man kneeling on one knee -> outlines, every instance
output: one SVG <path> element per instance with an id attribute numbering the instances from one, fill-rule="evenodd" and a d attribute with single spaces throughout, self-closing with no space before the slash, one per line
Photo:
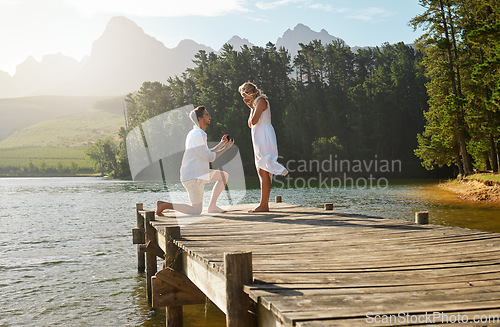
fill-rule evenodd
<path id="1" fill-rule="evenodd" d="M 181 183 L 188 192 L 191 204 L 179 203 L 174 203 L 162 201 L 157 202 L 156 214 L 161 217 L 164 210 L 168 209 L 177 211 L 188 214 L 197 215 L 201 214 L 203 207 L 203 196 L 205 183 L 210 183 L 215 182 L 212 192 L 210 203 L 207 210 L 210 213 L 223 212 L 225 211 L 216 205 L 218 198 L 224 189 L 228 179 L 228 174 L 222 171 L 210 169 L 209 164 L 234 145 L 234 140 L 228 140 L 228 135 L 224 135 L 218 145 L 211 149 L 208 149 L 206 129 L 210 124 L 211 117 L 204 106 L 199 106 L 191 112 L 189 116 L 195 125 L 186 138 L 185 149 L 180 170 L 180 175 Z"/>

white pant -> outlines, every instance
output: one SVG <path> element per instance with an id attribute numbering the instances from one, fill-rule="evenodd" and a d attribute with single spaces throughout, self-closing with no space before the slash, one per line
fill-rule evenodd
<path id="1" fill-rule="evenodd" d="M 182 184 L 187 191 L 192 205 L 199 204 L 203 204 L 204 185 L 210 181 L 199 179 L 190 179 L 186 181 L 182 181 Z M 214 176 L 217 172 L 217 170 L 210 170 L 209 175 L 210 180 L 212 180 Z"/>

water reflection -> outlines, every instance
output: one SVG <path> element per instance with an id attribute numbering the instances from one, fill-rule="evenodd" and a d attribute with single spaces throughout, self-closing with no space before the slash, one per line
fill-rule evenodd
<path id="1" fill-rule="evenodd" d="M 345 188 L 323 189 L 319 188 L 297 189 L 273 189 L 274 195 L 283 195 L 283 201 L 314 207 L 322 207 L 325 202 L 333 202 L 335 211 L 363 214 L 410 221 L 414 221 L 415 211 L 429 211 L 430 223 L 442 225 L 476 229 L 493 232 L 500 232 L 500 203 L 480 202 L 461 199 L 457 194 L 440 188 L 438 180 L 401 180 L 390 182 L 390 186 L 386 189 L 367 189 Z"/>

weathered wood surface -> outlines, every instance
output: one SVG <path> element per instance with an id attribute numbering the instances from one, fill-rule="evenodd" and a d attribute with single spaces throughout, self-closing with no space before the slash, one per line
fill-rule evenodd
<path id="1" fill-rule="evenodd" d="M 224 288 L 224 252 L 251 251 L 254 283 L 245 286 L 245 292 L 260 306 L 259 320 L 268 322 L 273 319 L 276 325 L 309 327 L 320 326 L 357 326 L 367 324 L 367 314 L 380 315 L 397 315 L 401 313 L 415 316 L 435 312 L 471 314 L 470 318 L 477 314 L 500 314 L 500 235 L 476 230 L 430 225 L 419 225 L 409 222 L 334 212 L 283 203 L 274 203 L 269 213 L 246 213 L 252 205 L 239 205 L 229 212 L 218 215 L 207 215 L 200 221 L 182 226 L 186 217 L 176 218 L 169 214 L 165 217 L 158 217 L 152 223 L 161 234 L 166 226 L 181 225 L 181 239 L 174 241 L 183 252 L 187 275 L 203 266 L 208 270 L 206 285 L 199 275 L 192 281 L 224 311 L 225 300 L 217 289 Z M 498 319 L 495 324 L 481 323 L 481 326 L 498 325 Z M 191 269 L 186 265 L 199 266 Z M 392 322 L 385 325 L 398 325 Z"/>

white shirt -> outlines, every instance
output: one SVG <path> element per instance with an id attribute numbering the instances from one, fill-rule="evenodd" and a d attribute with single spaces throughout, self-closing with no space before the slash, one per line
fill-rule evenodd
<path id="1" fill-rule="evenodd" d="M 192 130 L 187 135 L 185 143 L 185 149 L 180 170 L 180 176 L 181 182 L 193 179 L 199 179 L 209 181 L 209 162 L 213 162 L 216 157 L 216 153 L 211 151 L 208 147 L 207 142 L 207 133 L 197 126 L 194 126 Z"/>

